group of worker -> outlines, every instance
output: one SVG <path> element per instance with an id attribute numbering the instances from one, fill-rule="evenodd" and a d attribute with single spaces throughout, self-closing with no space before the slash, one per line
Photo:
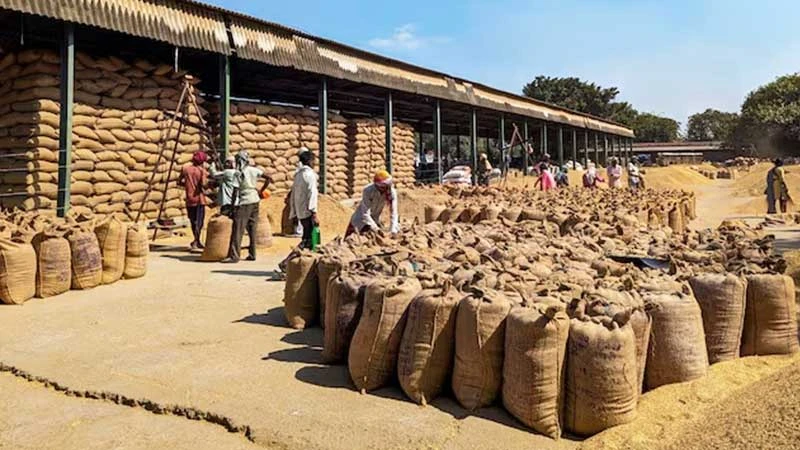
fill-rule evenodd
<path id="1" fill-rule="evenodd" d="M 231 218 L 233 222 L 228 255 L 222 262 L 237 263 L 240 259 L 240 252 L 243 236 L 246 231 L 250 239 L 247 260 L 254 261 L 256 257 L 256 241 L 259 213 L 259 204 L 272 180 L 263 169 L 257 167 L 247 151 L 241 150 L 234 156 L 228 156 L 220 168 L 216 162 L 208 163 L 208 155 L 201 151 L 195 153 L 190 163 L 182 168 L 179 184 L 184 187 L 186 206 L 193 236 L 189 249 L 196 250 L 202 249 L 201 234 L 205 220 L 205 209 L 208 203 L 205 193 L 212 179 L 217 188 L 217 203 L 220 208 L 220 213 Z M 320 226 L 318 215 L 318 176 L 314 169 L 315 155 L 303 147 L 298 156 L 299 162 L 288 199 L 290 220 L 295 221 L 298 228 L 302 228 L 301 249 L 313 249 L 312 237 L 313 229 Z M 397 196 L 392 177 L 386 170 L 380 170 L 374 175 L 373 182 L 364 189 L 361 201 L 349 223 L 346 235 L 382 230 L 380 216 L 388 204 L 390 212 L 389 233 L 399 233 L 399 216 Z"/>

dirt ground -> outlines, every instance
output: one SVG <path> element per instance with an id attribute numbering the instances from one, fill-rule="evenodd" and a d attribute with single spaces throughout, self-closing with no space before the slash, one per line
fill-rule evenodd
<path id="1" fill-rule="evenodd" d="M 800 358 L 748 358 L 713 366 L 708 377 L 694 382 L 663 387 L 643 395 L 637 420 L 584 441 L 569 437 L 554 441 L 526 430 L 498 406 L 470 415 L 447 396 L 424 408 L 408 402 L 397 387 L 383 389 L 370 396 L 354 392 L 345 367 L 320 364 L 322 334 L 319 328 L 301 332 L 285 328 L 282 310 L 282 282 L 272 281 L 274 266 L 297 241 L 278 237 L 272 250 L 260 253 L 258 261 L 230 265 L 199 262 L 184 250 L 185 238 L 176 238 L 153 247 L 148 276 L 83 292 L 73 291 L 52 299 L 30 301 L 23 306 L 0 309 L 0 448 L 18 449 L 155 448 L 228 449 L 250 448 L 311 449 L 393 448 L 482 449 L 718 448 L 755 448 L 770 443 L 797 442 L 797 397 L 783 394 L 800 383 Z M 743 195 L 735 180 L 699 181 L 689 186 L 673 186 L 695 178 L 688 168 L 666 168 L 650 171 L 651 180 L 669 187 L 695 188 L 702 221 L 692 226 L 711 226 L 726 217 L 739 214 L 738 202 L 757 198 Z M 435 192 L 409 193 L 406 217 L 437 197 Z M 350 212 L 344 207 L 337 215 L 345 218 Z"/>

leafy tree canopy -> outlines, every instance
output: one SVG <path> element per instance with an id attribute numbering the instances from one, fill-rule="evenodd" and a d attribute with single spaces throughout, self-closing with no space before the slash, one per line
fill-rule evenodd
<path id="1" fill-rule="evenodd" d="M 688 123 L 687 138 L 692 141 L 723 141 L 728 142 L 732 136 L 735 129 L 738 123 L 739 118 L 738 114 L 719 111 L 714 109 L 707 109 L 706 111 L 690 116 Z"/>

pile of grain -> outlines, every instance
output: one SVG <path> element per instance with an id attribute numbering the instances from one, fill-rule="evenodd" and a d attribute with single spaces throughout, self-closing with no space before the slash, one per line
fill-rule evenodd
<path id="1" fill-rule="evenodd" d="M 169 131 L 169 119 L 163 111 L 174 111 L 181 95 L 184 77 L 193 86 L 199 81 L 181 72 L 175 72 L 169 65 L 155 65 L 143 60 L 128 62 L 112 56 L 97 58 L 78 52 L 76 61 L 72 164 L 72 204 L 77 213 L 109 214 L 140 209 L 152 174 L 155 169 L 154 191 L 143 207 L 147 217 L 156 217 L 162 198 L 166 198 L 165 211 L 168 217 L 184 215 L 182 189 L 176 183 L 182 165 L 189 161 L 192 153 L 207 147 L 204 137 L 196 128 L 184 127 L 174 154 L 171 150 L 178 128 L 177 121 Z M 4 134 L 0 146 L 5 153 L 23 153 L 16 159 L 1 158 L 3 163 L 28 169 L 2 181 L 16 191 L 24 188 L 29 196 L 14 203 L 7 201 L 4 206 L 21 206 L 29 210 L 54 208 L 56 199 L 58 160 L 59 70 L 60 58 L 54 51 L 26 50 L 16 54 L 7 54 L 3 60 L 0 80 L 10 80 L 3 84 L 4 95 L 0 99 L 0 108 L 7 110 L 0 128 Z M 189 106 L 184 118 L 196 124 L 205 112 Z M 162 163 L 156 167 L 159 152 L 165 142 L 169 142 Z M 165 193 L 164 188 L 170 167 L 172 184 Z M 188 97 L 203 103 L 192 87 Z"/>

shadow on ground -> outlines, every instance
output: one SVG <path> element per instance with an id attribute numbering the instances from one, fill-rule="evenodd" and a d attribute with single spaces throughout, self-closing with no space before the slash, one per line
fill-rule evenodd
<path id="1" fill-rule="evenodd" d="M 246 323 L 251 324 L 272 326 L 284 328 L 289 328 L 288 324 L 285 318 L 283 307 L 275 307 L 263 314 L 252 314 L 232 322 L 233 323 Z"/>
<path id="2" fill-rule="evenodd" d="M 200 254 L 188 254 L 178 255 L 168 254 L 159 255 L 163 258 L 167 258 L 177 260 L 183 262 L 200 262 Z"/>

